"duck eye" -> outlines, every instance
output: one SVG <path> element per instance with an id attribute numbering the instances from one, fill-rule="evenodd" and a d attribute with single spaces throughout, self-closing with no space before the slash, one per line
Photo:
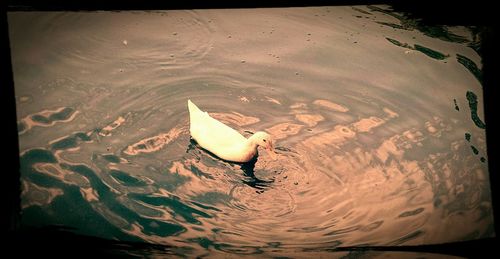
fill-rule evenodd
<path id="1" fill-rule="evenodd" d="M 263 139 L 264 142 L 267 142 L 265 141 L 267 140 Z"/>

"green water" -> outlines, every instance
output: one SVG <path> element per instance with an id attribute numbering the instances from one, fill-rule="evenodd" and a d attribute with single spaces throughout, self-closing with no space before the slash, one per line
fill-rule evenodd
<path id="1" fill-rule="evenodd" d="M 467 91 L 466 95 L 469 105 L 471 116 L 472 121 L 474 122 L 476 126 L 482 129 L 486 128 L 485 127 L 485 124 L 480 118 L 477 113 L 478 107 L 477 95 L 473 92 L 471 91 Z"/>

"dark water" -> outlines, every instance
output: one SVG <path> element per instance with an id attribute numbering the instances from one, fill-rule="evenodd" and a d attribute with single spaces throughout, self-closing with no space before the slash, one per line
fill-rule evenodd
<path id="1" fill-rule="evenodd" d="M 76 233 L 126 241 L 137 241 L 175 246 L 175 253 L 193 256 L 212 254 L 244 254 L 328 256 L 329 249 L 342 246 L 371 245 L 414 245 L 467 240 L 494 236 L 483 115 L 480 58 L 473 48 L 477 43 L 470 29 L 462 27 L 426 27 L 389 11 L 387 7 L 338 7 L 144 12 L 8 13 L 16 94 L 20 147 L 22 194 L 22 225 L 27 226 L 57 225 L 75 228 Z M 266 130 L 276 138 L 278 158 L 273 161 L 264 150 L 255 162 L 243 165 L 224 162 L 203 151 L 189 138 L 187 103 L 188 98 L 215 117 L 249 136 L 250 132 Z"/>

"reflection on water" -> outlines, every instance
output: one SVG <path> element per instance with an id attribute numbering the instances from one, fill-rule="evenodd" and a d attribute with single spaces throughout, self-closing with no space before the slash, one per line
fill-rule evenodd
<path id="1" fill-rule="evenodd" d="M 75 228 L 78 233 L 118 240 L 147 242 L 174 246 L 174 253 L 200 256 L 210 253 L 266 254 L 270 256 L 283 256 L 300 252 L 324 256 L 337 247 L 363 245 L 413 245 L 473 239 L 494 236 L 483 117 L 480 58 L 475 51 L 476 37 L 465 27 L 427 27 L 381 6 L 303 8 L 92 13 L 8 13 L 17 105 L 21 166 L 23 226 L 61 225 Z M 248 136 L 259 130 L 268 131 L 276 141 L 277 159 L 272 160 L 264 149 L 254 161 L 243 164 L 222 161 L 200 147 L 190 138 L 187 105 L 188 97 L 205 108 L 212 116 Z"/>

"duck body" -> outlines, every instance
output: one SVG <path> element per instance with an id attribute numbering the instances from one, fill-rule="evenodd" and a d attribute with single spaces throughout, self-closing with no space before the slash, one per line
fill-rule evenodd
<path id="1" fill-rule="evenodd" d="M 219 157 L 225 160 L 243 163 L 249 161 L 258 154 L 257 147 L 261 145 L 272 150 L 272 141 L 267 133 L 263 132 L 258 132 L 248 139 L 232 128 L 213 118 L 206 112 L 201 110 L 192 102 L 188 99 L 188 107 L 190 118 L 190 133 L 192 138 L 203 148 L 209 151 Z"/>

